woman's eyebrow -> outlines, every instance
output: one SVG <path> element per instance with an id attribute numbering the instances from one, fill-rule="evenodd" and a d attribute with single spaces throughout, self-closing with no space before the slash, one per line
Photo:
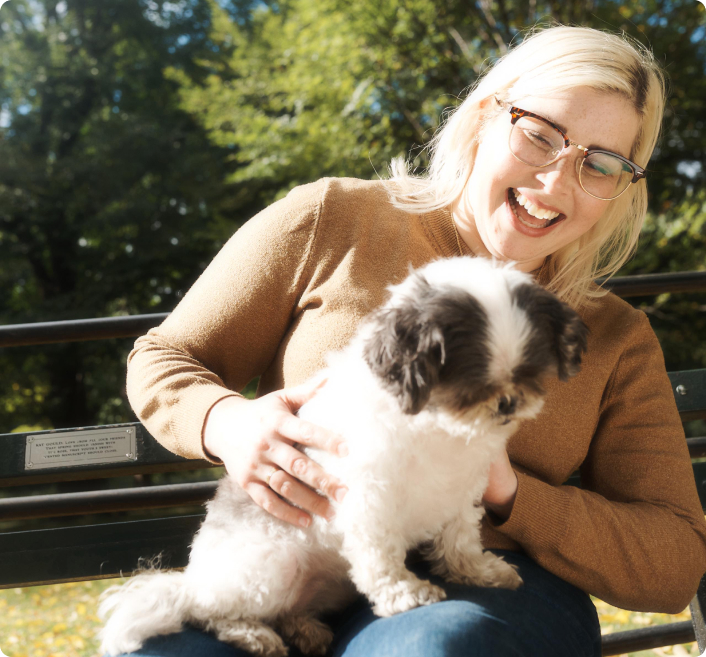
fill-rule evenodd
<path id="1" fill-rule="evenodd" d="M 566 128 L 552 117 L 538 112 L 534 112 L 539 116 L 543 118 L 551 123 L 565 134 L 568 132 Z"/>
<path id="2" fill-rule="evenodd" d="M 591 150 L 599 150 L 607 152 L 612 154 L 619 155 L 627 159 L 630 159 L 630 154 L 624 154 L 615 150 L 608 148 L 596 144 L 592 144 L 585 147 Z"/>
<path id="3" fill-rule="evenodd" d="M 615 154 L 629 159 L 631 154 L 624 154 L 614 150 L 597 144 L 591 144 L 584 147 L 590 150 L 600 150 Z M 573 140 L 572 136 L 568 134 L 569 132 L 566 128 L 552 117 L 539 113 L 535 114 L 544 118 L 555 126 L 565 134 L 568 138 Z"/>
<path id="4" fill-rule="evenodd" d="M 590 150 L 596 149 L 604 151 L 625 157 L 629 159 L 629 154 L 624 154 L 617 151 L 611 148 L 606 147 L 598 144 L 593 143 L 586 146 L 584 146 Z M 569 132 L 564 126 L 557 122 L 552 118 L 546 117 L 550 121 L 572 140 L 572 136 L 568 134 Z"/>

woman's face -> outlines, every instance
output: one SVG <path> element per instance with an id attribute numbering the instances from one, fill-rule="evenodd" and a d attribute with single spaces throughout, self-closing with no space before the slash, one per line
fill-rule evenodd
<path id="1" fill-rule="evenodd" d="M 512 122 L 509 112 L 504 111 L 489 123 L 482 136 L 473 170 L 463 194 L 454 208 L 454 216 L 460 235 L 477 255 L 491 256 L 504 261 L 514 260 L 523 271 L 531 271 L 539 267 L 547 256 L 575 240 L 594 226 L 612 202 L 592 198 L 580 186 L 576 161 L 583 156 L 583 152 L 573 146 L 564 150 L 557 161 L 545 168 L 536 168 L 518 161 L 507 147 Z M 629 101 L 614 93 L 599 92 L 586 87 L 578 87 L 559 96 L 550 98 L 528 97 L 514 101 L 513 105 L 546 118 L 564 129 L 568 138 L 587 148 L 602 148 L 629 158 L 639 129 L 639 118 Z M 547 219 L 537 218 L 516 201 L 516 193 L 523 195 L 522 203 L 538 215 L 537 209 L 561 213 L 550 225 Z"/>

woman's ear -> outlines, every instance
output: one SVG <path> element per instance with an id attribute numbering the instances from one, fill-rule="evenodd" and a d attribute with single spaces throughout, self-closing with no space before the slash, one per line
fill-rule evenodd
<path id="1" fill-rule="evenodd" d="M 483 99 L 479 103 L 480 115 L 476 134 L 474 138 L 476 141 L 480 142 L 486 129 L 492 120 L 501 114 L 504 108 L 504 104 L 498 95 L 494 94 Z"/>

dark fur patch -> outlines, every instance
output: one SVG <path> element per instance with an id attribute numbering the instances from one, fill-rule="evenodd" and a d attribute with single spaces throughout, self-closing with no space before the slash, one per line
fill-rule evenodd
<path id="1" fill-rule="evenodd" d="M 524 385 L 541 393 L 541 388 L 537 389 L 539 379 L 541 374 L 550 368 L 555 369 L 560 380 L 564 381 L 580 371 L 581 358 L 587 347 L 588 328 L 576 312 L 548 291 L 535 284 L 519 285 L 513 292 L 516 305 L 526 312 L 534 329 L 524 351 L 522 365 L 515 368 L 514 375 L 515 382 Z"/>
<path id="2" fill-rule="evenodd" d="M 398 308 L 383 308 L 373 317 L 378 327 L 364 349 L 364 357 L 374 373 L 381 378 L 386 388 L 399 399 L 402 409 L 408 414 L 416 414 L 424 407 L 434 386 L 440 385 L 452 391 L 457 405 L 466 406 L 480 401 L 491 393 L 483 390 L 487 383 L 489 357 L 487 343 L 488 320 L 483 306 L 471 295 L 453 287 L 434 288 L 419 274 L 415 281 L 415 294 L 403 301 Z"/>

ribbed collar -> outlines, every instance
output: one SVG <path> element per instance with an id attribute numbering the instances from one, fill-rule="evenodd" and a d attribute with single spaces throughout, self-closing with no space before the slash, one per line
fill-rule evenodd
<path id="1" fill-rule="evenodd" d="M 440 209 L 422 215 L 422 222 L 426 229 L 426 231 L 435 243 L 442 257 L 449 257 L 461 255 L 474 255 L 469 247 L 457 233 L 451 211 L 447 209 Z M 461 253 L 459 253 L 459 244 L 461 248 Z"/>

